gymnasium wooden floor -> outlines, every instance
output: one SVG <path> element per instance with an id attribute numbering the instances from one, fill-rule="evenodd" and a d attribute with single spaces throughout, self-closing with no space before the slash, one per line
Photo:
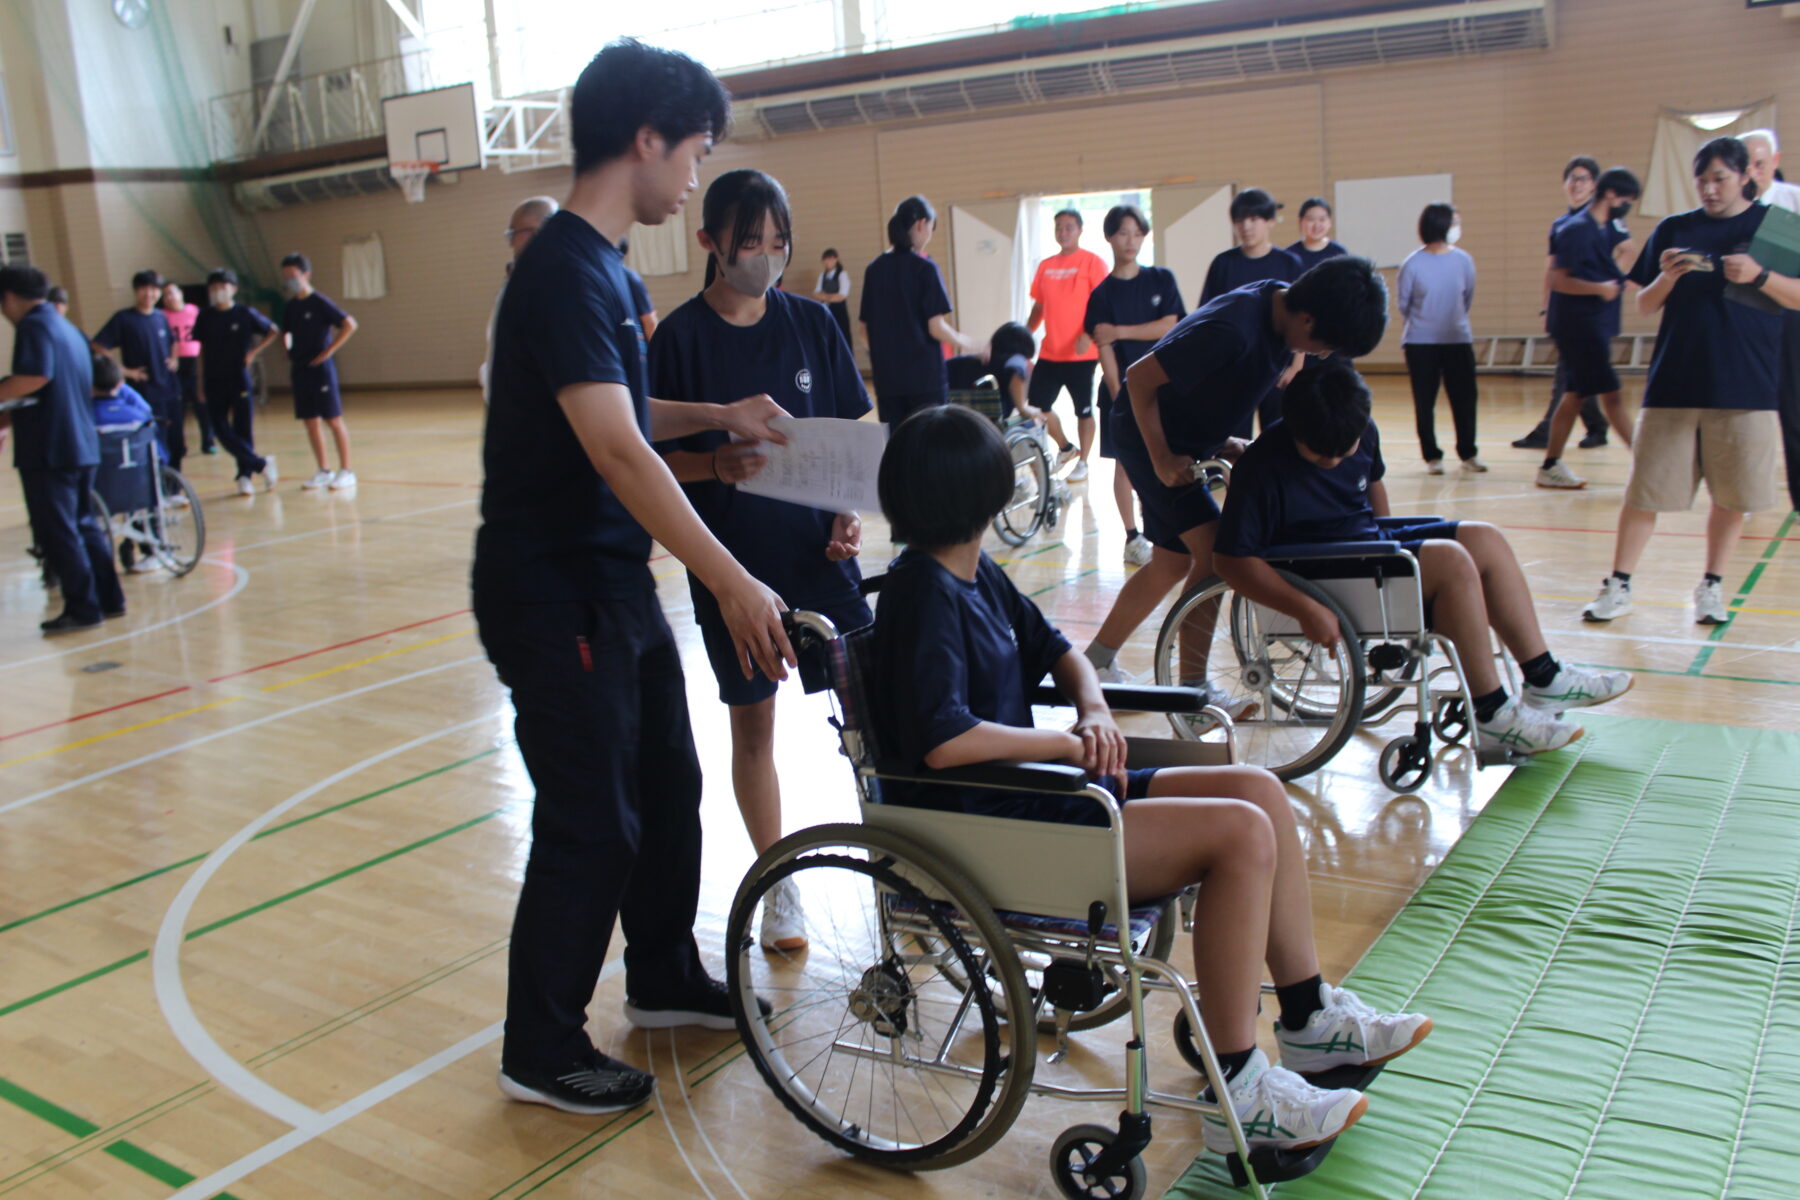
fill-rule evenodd
<path id="1" fill-rule="evenodd" d="M 940 1175 L 890 1176 L 838 1157 L 776 1106 L 728 1034 L 630 1034 L 617 977 L 603 980 L 592 1013 L 603 1047 L 658 1072 L 662 1090 L 649 1107 L 606 1120 L 505 1103 L 495 1090 L 507 930 L 528 836 L 531 791 L 511 742 L 509 705 L 473 635 L 466 581 L 478 494 L 481 399 L 472 391 L 351 397 L 360 488 L 355 495 L 300 492 L 308 456 L 279 399 L 259 424 L 290 478 L 276 494 L 235 497 L 226 457 L 189 459 L 209 527 L 206 561 L 188 578 L 130 577 L 130 616 L 93 633 L 45 642 L 35 628 L 46 615 L 12 475 L 0 488 L 0 1194 L 36 1197 L 459 1197 L 1022 1197 L 1051 1195 L 1044 1160 L 1056 1132 L 1113 1111 L 1034 1099 L 1009 1137 L 979 1161 Z M 1593 485 L 1580 495 L 1535 490 L 1535 455 L 1505 446 L 1537 417 L 1546 380 L 1483 379 L 1482 426 L 1489 476 L 1428 478 L 1414 455 L 1403 379 L 1376 379 L 1397 511 L 1486 518 L 1507 529 L 1533 581 L 1552 647 L 1570 660 L 1632 668 L 1638 685 L 1615 711 L 1687 721 L 1792 729 L 1800 710 L 1800 536 L 1785 512 L 1754 517 L 1727 582 L 1739 615 L 1714 633 L 1692 624 L 1686 598 L 1700 571 L 1703 511 L 1664 521 L 1638 574 L 1639 611 L 1610 628 L 1583 627 L 1578 612 L 1606 571 L 1627 458 L 1619 447 L 1571 455 Z M 1290 789 L 1308 843 L 1327 977 L 1347 970 L 1503 780 L 1453 758 L 1417 796 L 1393 797 L 1375 781 L 1373 755 L 1389 732 L 1355 741 L 1328 769 Z M 1103 466 L 1051 538 L 1003 555 L 1020 584 L 1082 645 L 1122 580 L 1121 538 Z M 653 564 L 688 656 L 694 717 L 709 774 L 702 942 L 717 957 L 724 912 L 749 856 L 725 771 L 726 722 L 690 620 L 682 570 L 666 557 Z M 791 828 L 854 813 L 848 778 L 817 699 L 785 695 L 779 747 Z M 1147 1160 L 1157 1189 L 1197 1152 L 1196 1128 L 1162 1116 Z M 1116 1036 L 1088 1034 L 1064 1071 L 1114 1077 Z M 885 526 L 870 520 L 864 563 L 885 561 Z M 1148 649 L 1136 645 L 1125 664 L 1142 670 Z M 1164 1073 L 1182 1070 L 1163 1044 Z"/>

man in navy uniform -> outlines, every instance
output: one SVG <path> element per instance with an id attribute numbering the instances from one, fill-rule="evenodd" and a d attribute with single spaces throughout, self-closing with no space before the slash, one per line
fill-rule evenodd
<path id="1" fill-rule="evenodd" d="M 92 338 L 92 347 L 96 352 L 116 353 L 124 368 L 124 376 L 151 406 L 156 415 L 162 445 L 170 466 L 179 471 L 186 451 L 183 398 L 176 370 L 178 359 L 174 335 L 160 307 L 165 280 L 155 270 L 141 270 L 133 276 L 134 307 L 118 310 Z"/>
<path id="2" fill-rule="evenodd" d="M 258 310 L 236 302 L 237 276 L 230 268 L 220 267 L 208 276 L 208 304 L 195 321 L 194 336 L 201 346 L 196 372 L 200 397 L 208 413 L 217 439 L 236 462 L 236 485 L 241 495 L 254 494 L 253 476 L 263 476 L 265 490 L 274 490 L 279 478 L 274 455 L 260 456 L 254 448 L 250 367 L 256 357 L 281 336 L 271 321 Z"/>

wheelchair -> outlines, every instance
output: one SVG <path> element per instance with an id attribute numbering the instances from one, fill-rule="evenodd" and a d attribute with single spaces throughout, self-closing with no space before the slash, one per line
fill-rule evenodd
<path id="1" fill-rule="evenodd" d="M 92 503 L 117 545 L 120 567 L 130 572 L 139 562 L 154 562 L 178 577 L 193 571 L 204 551 L 205 523 L 199 496 L 187 480 L 163 460 L 153 420 L 131 427 L 103 426 L 99 431 L 101 461 L 96 474 Z"/>
<path id="2" fill-rule="evenodd" d="M 1014 463 L 1014 488 L 1012 500 L 994 519 L 993 526 L 997 535 L 1010 546 L 1022 545 L 1041 529 L 1054 529 L 1071 496 L 1067 485 L 1053 475 L 1060 450 L 1051 442 L 1045 426 L 1019 417 L 1001 393 L 993 375 L 982 377 L 972 389 L 954 389 L 949 394 L 949 402 L 973 410 L 995 422 L 1003 432 Z"/>
<path id="3" fill-rule="evenodd" d="M 1202 1027 L 1195 987 L 1169 960 L 1177 925 L 1192 929 L 1193 891 L 1133 906 L 1128 902 L 1120 806 L 1076 766 L 999 763 L 923 773 L 888 762 L 869 722 L 868 628 L 841 636 L 823 616 L 801 612 L 788 617 L 807 690 L 834 692 L 835 726 L 854 773 L 863 823 L 819 825 L 785 837 L 756 860 L 735 895 L 727 927 L 727 980 L 737 1026 L 751 1061 L 781 1103 L 815 1135 L 852 1156 L 902 1171 L 946 1168 L 974 1159 L 1004 1136 L 1030 1094 L 1124 1106 L 1116 1125 L 1078 1123 L 1055 1140 L 1048 1164 L 1061 1196 L 1141 1198 L 1147 1185 L 1141 1153 L 1151 1140 L 1151 1106 L 1223 1118 L 1238 1150 L 1226 1160 L 1235 1182 L 1263 1200 L 1265 1185 L 1315 1170 L 1334 1142 L 1302 1151 L 1248 1150 L 1233 1109 L 1200 1098 L 1194 1080 L 1173 1091 L 1154 1088 L 1146 1045 L 1145 994 L 1163 992 L 1177 1003 L 1176 1044 L 1183 1058 L 1221 1095 L 1219 1063 Z M 1104 826 L 1079 826 L 883 804 L 885 779 L 1087 797 L 1105 817 Z M 1069 1053 L 1069 1034 L 1127 1018 L 1123 1087 L 1087 1088 L 1037 1080 L 1040 1034 L 1054 1038 L 1053 1065 Z M 752 921 L 769 889 L 790 879 L 802 894 L 810 946 L 792 955 L 759 950 Z M 1225 733 L 1215 742 L 1129 739 L 1133 766 L 1217 764 L 1235 760 L 1230 719 L 1217 709 L 1203 714 Z M 1104 692 L 1117 711 L 1201 715 L 1202 697 L 1192 689 L 1107 686 Z M 1328 1086 L 1362 1086 L 1379 1068 L 1335 1073 Z M 1043 686 L 1034 703 L 1067 706 L 1055 688 Z M 759 993 L 774 1004 L 768 1017 L 758 1009 Z"/>
<path id="4" fill-rule="evenodd" d="M 1476 762 L 1483 766 L 1520 761 L 1506 749 L 1479 749 L 1474 732 L 1474 703 L 1460 657 L 1449 639 L 1428 629 L 1418 560 L 1400 544 L 1409 528 L 1437 522 L 1437 517 L 1378 518 L 1385 541 L 1277 547 L 1265 558 L 1288 583 L 1335 614 L 1340 632 L 1338 644 L 1328 648 L 1307 639 L 1296 620 L 1243 596 L 1216 575 L 1187 590 L 1165 616 L 1155 644 L 1154 677 L 1158 685 L 1193 679 L 1202 674 L 1231 696 L 1238 716 L 1235 732 L 1246 761 L 1264 766 L 1285 781 L 1308 775 L 1332 759 L 1360 725 L 1374 727 L 1408 711 L 1415 716 L 1412 732 L 1391 740 L 1381 751 L 1377 767 L 1383 784 L 1395 792 L 1413 791 L 1431 771 L 1433 734 L 1452 745 L 1476 745 Z M 1212 727 L 1181 714 L 1170 717 L 1179 738 L 1205 737 Z M 1518 691 L 1511 658 L 1498 651 L 1509 690 Z"/>

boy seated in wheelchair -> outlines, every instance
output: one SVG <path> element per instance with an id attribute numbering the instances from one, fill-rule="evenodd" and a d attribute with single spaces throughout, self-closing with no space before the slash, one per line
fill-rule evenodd
<path id="1" fill-rule="evenodd" d="M 1301 372 L 1282 394 L 1282 417 L 1245 452 L 1233 472 L 1215 544 L 1215 571 L 1241 595 L 1296 619 L 1308 640 L 1327 647 L 1339 639 L 1338 620 L 1325 606 L 1289 585 L 1266 561 L 1270 548 L 1307 544 L 1395 540 L 1417 557 L 1428 623 L 1456 646 L 1475 706 L 1474 720 L 1483 744 L 1534 755 L 1558 749 L 1580 737 L 1583 729 L 1560 718 L 1564 710 L 1604 703 L 1624 694 L 1633 685 L 1630 673 L 1588 671 L 1557 660 L 1547 648 L 1524 575 L 1505 536 L 1490 523 L 1474 521 L 1427 521 L 1385 532 L 1376 518 L 1389 516 L 1378 430 L 1372 421 L 1370 392 L 1349 364 L 1328 359 Z M 1525 684 L 1522 697 L 1507 695 L 1489 641 L 1490 627 L 1518 662 Z"/>
<path id="2" fill-rule="evenodd" d="M 974 390 L 978 380 L 990 375 L 997 381 L 999 400 L 994 418 L 1002 421 L 1009 410 L 1021 419 L 1043 425 L 1058 450 L 1053 469 L 1059 469 L 1077 457 L 1078 449 L 1066 437 L 1059 419 L 1054 412 L 1040 409 L 1029 403 L 1027 386 L 1037 348 L 1035 337 L 1021 322 L 1007 322 L 996 330 L 984 355 L 963 355 L 952 358 L 946 365 L 949 387 L 957 392 Z"/>
<path id="3" fill-rule="evenodd" d="M 1320 1089 L 1300 1076 L 1344 1066 L 1382 1063 L 1416 1046 L 1432 1028 L 1425 1015 L 1378 1013 L 1351 992 L 1323 983 L 1315 952 L 1307 865 L 1289 802 L 1273 774 L 1248 766 L 1133 769 L 1093 668 L 980 548 L 983 530 L 1011 496 L 1013 468 L 996 426 L 966 409 L 948 405 L 919 411 L 895 429 L 883 457 L 877 487 L 895 539 L 908 545 L 885 575 L 872 633 L 871 677 L 880 680 L 869 721 L 893 760 L 917 771 L 1000 761 L 1077 763 L 1122 803 L 1126 870 L 1132 901 L 1153 901 L 1199 882 L 1193 951 L 1203 1017 L 1250 1147 L 1302 1148 L 1330 1140 L 1362 1116 L 1367 1100 L 1355 1089 Z M 1074 824 L 1107 823 L 1093 799 L 883 781 L 883 802 Z M 1034 728 L 1029 693 L 1047 672 L 1079 714 L 1071 731 Z M 1271 1066 L 1255 1041 L 1263 963 L 1277 982 L 1279 1067 Z M 1204 1125 L 1207 1148 L 1223 1154 L 1233 1149 L 1225 1123 L 1209 1116 Z"/>
<path id="4" fill-rule="evenodd" d="M 125 432 L 135 429 L 154 415 L 149 403 L 124 381 L 122 368 L 118 360 L 109 354 L 98 353 L 93 355 L 92 366 L 93 375 L 92 394 L 96 428 L 101 432 Z"/>

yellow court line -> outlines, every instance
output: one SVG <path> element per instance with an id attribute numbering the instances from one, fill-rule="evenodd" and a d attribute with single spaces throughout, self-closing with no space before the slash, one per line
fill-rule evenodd
<path id="1" fill-rule="evenodd" d="M 328 676 L 357 667 L 421 649 L 475 633 L 473 628 L 388 651 L 280 683 L 261 688 L 261 692 L 270 692 Z"/>
<path id="2" fill-rule="evenodd" d="M 91 745 L 118 736 L 159 725 L 172 720 L 229 704 L 245 698 L 241 696 L 233 696 L 177 712 L 70 743 L 49 748 L 4 762 L 0 762 L 1 769 L 58 753 Z"/>

